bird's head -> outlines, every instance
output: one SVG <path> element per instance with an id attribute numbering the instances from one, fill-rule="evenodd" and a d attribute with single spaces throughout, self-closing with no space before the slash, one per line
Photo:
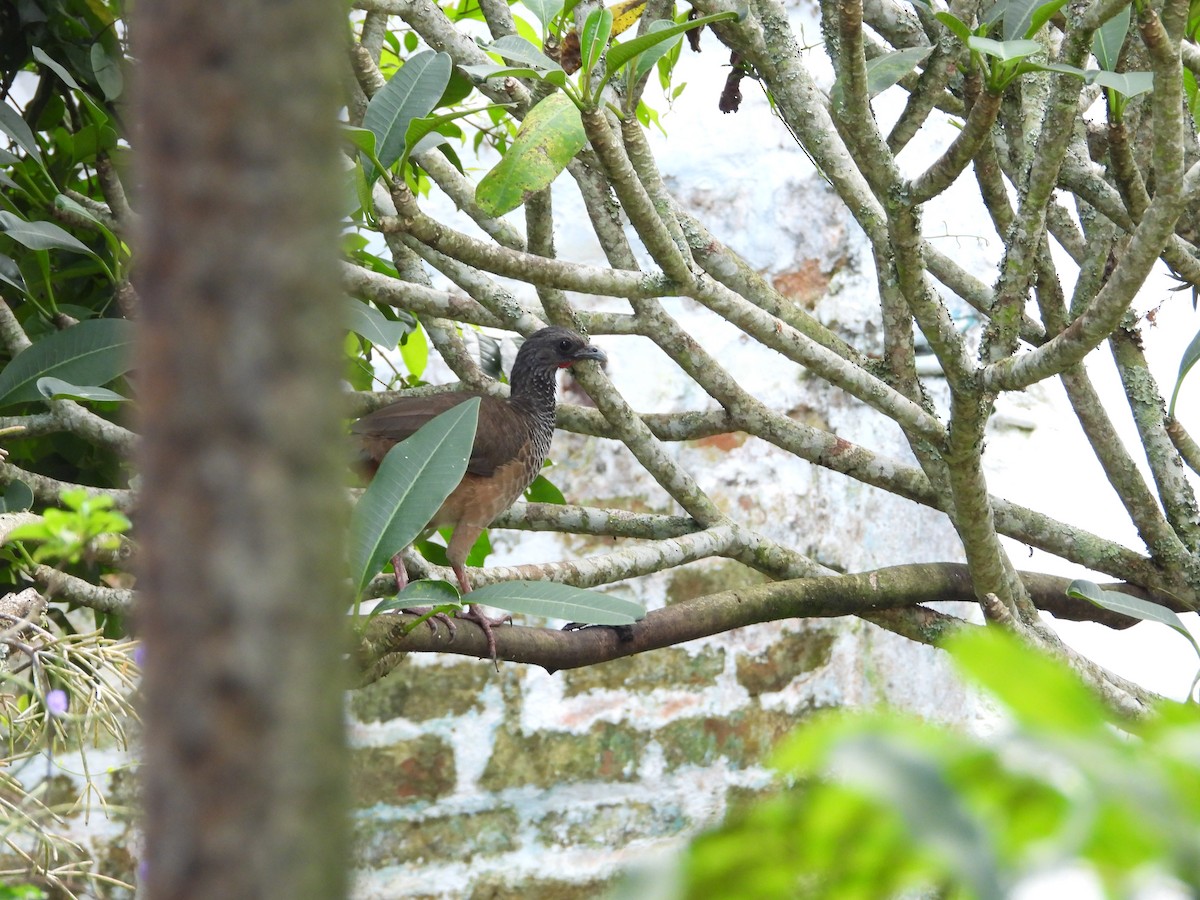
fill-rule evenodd
<path id="1" fill-rule="evenodd" d="M 573 330 L 556 326 L 540 329 L 532 335 L 520 346 L 514 368 L 566 368 L 581 360 L 595 360 L 601 363 L 608 361 L 606 354 Z"/>

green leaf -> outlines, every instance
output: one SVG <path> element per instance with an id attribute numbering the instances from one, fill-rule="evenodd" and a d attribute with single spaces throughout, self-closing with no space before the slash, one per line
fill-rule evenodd
<path id="1" fill-rule="evenodd" d="M 1006 894 L 989 834 L 978 819 L 965 805 L 936 759 L 917 747 L 908 745 L 892 736 L 867 733 L 844 740 L 837 746 L 832 763 L 832 771 L 840 778 L 893 808 L 898 812 L 918 843 L 929 846 L 970 889 L 970 896 L 992 900 L 1003 900 Z"/>
<path id="2" fill-rule="evenodd" d="M 346 315 L 344 319 L 347 328 L 378 347 L 390 350 L 395 349 L 403 338 L 412 328 L 408 322 L 388 320 L 380 311 L 364 302 L 352 299 L 346 306 Z"/>
<path id="3" fill-rule="evenodd" d="M 428 361 L 429 349 L 424 330 L 418 326 L 410 331 L 400 345 L 400 353 L 407 368 L 413 378 L 420 379 L 425 371 Z"/>
<path id="4" fill-rule="evenodd" d="M 8 284 L 22 293 L 26 293 L 27 290 L 24 279 L 16 262 L 10 257 L 0 253 L 0 282 Z"/>
<path id="5" fill-rule="evenodd" d="M 467 66 L 460 66 L 461 70 L 477 81 L 482 82 L 492 78 L 512 76 L 517 77 L 526 77 L 550 81 L 548 72 L 534 68 L 518 66 L 511 66 L 499 64 L 478 64 Z M 566 73 L 562 73 L 564 80 Z"/>
<path id="6" fill-rule="evenodd" d="M 639 81 L 664 57 L 672 51 L 682 40 L 682 35 L 676 35 L 643 51 L 637 57 L 634 72 L 634 81 Z M 651 22 L 647 28 L 647 34 L 659 32 L 672 26 L 671 20 L 662 19 Z"/>
<path id="7" fill-rule="evenodd" d="M 124 82 L 120 59 L 112 56 L 99 41 L 92 45 L 90 53 L 90 59 L 94 74 L 106 100 L 114 100 L 120 96 L 123 91 Z"/>
<path id="8" fill-rule="evenodd" d="M 490 52 L 497 53 L 505 59 L 513 63 L 523 64 L 534 68 L 548 71 L 561 70 L 560 64 L 546 55 L 533 43 L 517 35 L 505 35 L 484 48 Z M 466 67 L 467 72 L 476 67 Z"/>
<path id="9" fill-rule="evenodd" d="M 22 149 L 41 166 L 42 160 L 40 151 L 31 129 L 22 117 L 11 107 L 4 103 L 0 103 L 0 129 L 13 138 Z"/>
<path id="10" fill-rule="evenodd" d="M 421 146 L 424 139 L 445 124 L 460 118 L 491 109 L 504 108 L 510 104 L 492 104 L 484 107 L 459 110 L 435 116 L 424 116 L 410 121 L 405 133 L 405 149 L 399 160 L 401 167 L 406 161 L 410 154 L 420 153 L 437 145 Z"/>
<path id="11" fill-rule="evenodd" d="M 1127 35 L 1131 17 L 1130 7 L 1126 6 L 1097 30 L 1093 37 L 1092 52 L 1101 70 L 1115 71 L 1118 61 L 1120 51 Z"/>
<path id="12" fill-rule="evenodd" d="M 1101 71 L 1094 74 L 1093 81 L 1128 98 L 1134 97 L 1140 94 L 1148 92 L 1153 89 L 1153 72 L 1133 72 L 1121 73 Z"/>
<path id="13" fill-rule="evenodd" d="M 42 398 L 36 384 L 40 378 L 52 376 L 74 384 L 104 384 L 129 370 L 131 363 L 129 350 L 133 339 L 133 323 L 119 319 L 90 319 L 61 331 L 53 332 L 20 352 L 0 373 L 0 407 Z"/>
<path id="14" fill-rule="evenodd" d="M 449 81 L 453 62 L 448 54 L 427 50 L 413 56 L 399 70 L 370 100 L 363 121 L 363 126 L 375 134 L 378 159 L 384 167 L 389 167 L 399 159 L 404 152 L 406 131 L 411 120 L 428 115 L 435 108 Z"/>
<path id="15" fill-rule="evenodd" d="M 1031 38 L 1040 31 L 1043 27 L 1064 4 L 1067 0 L 1051 0 L 1051 2 L 1042 3 L 1034 8 L 1029 26 L 1023 36 Z"/>
<path id="16" fill-rule="evenodd" d="M 116 392 L 97 386 L 79 386 L 55 377 L 42 377 L 37 380 L 36 385 L 37 389 L 42 396 L 48 399 L 70 399 L 75 400 L 125 402 L 129 399 Z"/>
<path id="17" fill-rule="evenodd" d="M 480 403 L 479 398 L 472 398 L 443 413 L 390 450 L 351 514 L 349 546 L 351 576 L 356 596 L 361 596 L 370 579 L 383 568 L 394 555 L 412 542 L 427 526 L 430 520 L 462 478 L 471 452 Z"/>
<path id="18" fill-rule="evenodd" d="M 1005 0 L 1002 18 L 1002 37 L 1006 41 L 1027 37 L 1031 26 L 1035 10 L 1039 7 L 1041 0 Z"/>
<path id="19" fill-rule="evenodd" d="M 932 52 L 933 47 L 917 47 L 900 51 L 888 53 L 867 61 L 866 67 L 868 94 L 873 97 L 895 84 L 912 70 Z"/>
<path id="20" fill-rule="evenodd" d="M 1200 358 L 1200 331 L 1198 331 L 1186 349 L 1181 359 L 1176 384 L 1174 388 L 1169 406 L 1168 414 L 1173 418 L 1175 414 L 1175 406 L 1182 383 L 1184 379 Z"/>
<path id="21" fill-rule="evenodd" d="M 538 475 L 526 490 L 525 495 L 526 500 L 530 502 L 539 502 L 565 506 L 565 499 L 560 489 L 543 475 Z"/>
<path id="22" fill-rule="evenodd" d="M 1199 657 L 1200 646 L 1177 614 L 1165 606 L 1120 592 L 1101 589 L 1099 585 L 1085 579 L 1075 579 L 1068 587 L 1066 592 L 1069 596 L 1086 600 L 1102 608 L 1144 621 L 1159 623 L 1175 630 L 1190 642 Z"/>
<path id="23" fill-rule="evenodd" d="M 62 249 L 81 253 L 95 257 L 96 253 L 68 232 L 53 223 L 44 221 L 27 221 L 7 211 L 0 211 L 0 230 L 27 248 L 35 250 Z"/>
<path id="24" fill-rule="evenodd" d="M 987 38 L 971 35 L 967 42 L 969 49 L 979 53 L 998 58 L 1005 62 L 1009 62 L 1021 59 L 1039 52 L 1044 48 L 1038 42 L 1030 40 L 1015 40 L 997 41 Z"/>
<path id="25" fill-rule="evenodd" d="M 606 59 L 606 78 L 617 71 L 631 59 L 649 48 L 662 43 L 689 30 L 714 22 L 736 20 L 743 17 L 738 13 L 728 11 L 702 17 L 689 21 L 671 24 L 659 30 L 649 30 L 644 34 L 627 41 L 615 44 L 609 50 Z"/>
<path id="26" fill-rule="evenodd" d="M 3 494 L 0 498 L 0 511 L 8 513 L 23 511 L 31 508 L 34 500 L 34 496 L 29 486 L 22 481 L 14 480 L 5 487 Z"/>
<path id="27" fill-rule="evenodd" d="M 1080 736 L 1093 736 L 1107 729 L 1108 718 L 1102 705 L 1065 664 L 1030 648 L 1006 632 L 990 627 L 963 629 L 948 640 L 946 646 L 960 671 L 992 694 L 1028 729 Z"/>
<path id="28" fill-rule="evenodd" d="M 371 610 L 371 615 L 402 609 L 425 606 L 447 606 L 460 609 L 463 605 L 458 588 L 449 582 L 442 580 L 420 580 L 410 583 L 401 593 L 378 604 Z"/>
<path id="29" fill-rule="evenodd" d="M 498 217 L 517 208 L 531 195 L 549 186 L 587 142 L 579 111 L 565 94 L 555 93 L 542 100 L 527 114 L 512 144 L 499 163 L 481 179 L 476 190 L 476 201 L 488 216 Z"/>
<path id="30" fill-rule="evenodd" d="M 75 90 L 84 91 L 66 68 L 54 60 L 39 47 L 33 46 L 32 51 L 34 58 L 49 68 L 69 87 Z"/>
<path id="31" fill-rule="evenodd" d="M 522 0 L 523 4 L 531 11 L 545 29 L 549 28 L 552 20 L 563 10 L 564 0 Z"/>
<path id="32" fill-rule="evenodd" d="M 942 11 L 934 13 L 934 17 L 946 27 L 965 44 L 967 44 L 972 35 L 968 26 L 961 20 L 949 12 Z"/>
<path id="33" fill-rule="evenodd" d="M 600 7 L 588 15 L 583 28 L 580 41 L 581 59 L 581 80 L 586 79 L 608 43 L 612 29 L 613 15 L 610 9 Z"/>
<path id="34" fill-rule="evenodd" d="M 645 616 L 645 611 L 640 605 L 625 599 L 554 582 L 540 581 L 506 581 L 477 588 L 465 597 L 472 603 L 480 603 L 511 612 L 597 625 L 631 625 Z"/>

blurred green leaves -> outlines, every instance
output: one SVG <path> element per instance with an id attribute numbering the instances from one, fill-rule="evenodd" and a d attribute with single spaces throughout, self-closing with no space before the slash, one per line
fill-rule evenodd
<path id="1" fill-rule="evenodd" d="M 1004 721 L 985 739 L 889 710 L 819 715 L 783 742 L 774 759 L 781 778 L 779 791 L 734 811 L 723 826 L 695 840 L 685 862 L 685 896 L 697 898 L 952 896 L 1005 898 L 1025 877 L 1059 868 L 1089 868 L 1112 896 L 1127 896 L 1149 876 L 1169 879 L 1194 892 L 1200 888 L 1200 711 L 1193 705 L 1164 702 L 1143 722 L 1118 721 L 1061 662 L 1038 653 L 996 628 L 971 628 L 952 638 L 947 649 L 963 676 L 993 698 Z"/>

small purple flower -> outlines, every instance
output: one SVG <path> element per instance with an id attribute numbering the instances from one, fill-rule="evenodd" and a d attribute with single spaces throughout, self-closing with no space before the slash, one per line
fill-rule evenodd
<path id="1" fill-rule="evenodd" d="M 47 694 L 45 700 L 45 707 L 49 714 L 55 716 L 60 716 L 65 714 L 68 710 L 69 700 L 67 693 L 61 689 L 54 689 Z"/>

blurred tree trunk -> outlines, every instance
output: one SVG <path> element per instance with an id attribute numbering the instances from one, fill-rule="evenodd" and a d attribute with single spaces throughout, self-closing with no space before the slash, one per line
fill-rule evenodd
<path id="1" fill-rule="evenodd" d="M 216 4 L 205 0 L 137 4 L 133 23 L 134 56 L 139 59 L 136 117 L 142 222 L 138 273 L 143 488 L 136 518 L 141 545 L 139 625 L 145 641 L 145 897 L 335 898 L 345 893 L 344 757 L 341 709 L 342 546 L 338 429 L 339 288 L 336 276 L 338 186 L 335 120 L 338 99 L 336 34 L 344 33 L 343 8 L 318 0 L 273 4 Z"/>

